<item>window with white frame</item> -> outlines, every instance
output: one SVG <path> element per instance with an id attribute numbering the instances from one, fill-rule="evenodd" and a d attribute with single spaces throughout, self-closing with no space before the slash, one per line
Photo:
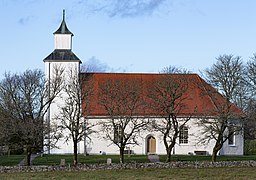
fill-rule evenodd
<path id="1" fill-rule="evenodd" d="M 179 143 L 182 144 L 188 144 L 188 127 L 184 126 L 180 129 L 179 139 Z"/>
<path id="2" fill-rule="evenodd" d="M 122 131 L 121 125 L 117 125 L 115 126 L 114 127 L 114 141 L 115 143 L 119 143 L 121 140 L 121 129 Z"/>
<path id="3" fill-rule="evenodd" d="M 233 127 L 229 127 L 228 130 L 228 145 L 232 145 L 230 146 L 235 145 L 235 137 L 234 128 Z"/>

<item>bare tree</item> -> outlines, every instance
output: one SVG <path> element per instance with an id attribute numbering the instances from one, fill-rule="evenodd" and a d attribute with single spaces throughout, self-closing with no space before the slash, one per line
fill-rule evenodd
<path id="1" fill-rule="evenodd" d="M 43 138 L 44 134 L 43 122 L 43 118 L 49 106 L 60 91 L 60 79 L 51 82 L 53 90 L 50 95 L 47 93 L 48 89 L 46 88 L 49 84 L 44 78 L 44 74 L 39 70 L 28 70 L 21 74 L 15 74 L 5 73 L 4 78 L 0 84 L 0 107 L 3 114 L 6 119 L 10 121 L 9 124 L 10 125 L 8 134 L 10 138 L 8 143 L 15 147 L 24 148 L 26 152 L 27 165 L 30 165 L 30 161 L 31 153 L 35 151 L 41 151 L 43 146 Z"/>
<path id="2" fill-rule="evenodd" d="M 187 107 L 184 101 L 188 100 L 187 93 L 189 86 L 189 76 L 183 75 L 164 75 L 160 78 L 155 80 L 148 88 L 148 97 L 150 106 L 156 114 L 157 116 L 161 116 L 161 119 L 155 121 L 152 125 L 153 129 L 159 132 L 163 135 L 163 139 L 167 155 L 166 161 L 169 162 L 171 161 L 171 154 L 173 149 L 180 134 L 180 133 L 185 126 L 187 122 L 191 119 L 191 115 L 193 114 L 196 109 L 196 107 L 188 114 L 186 118 L 178 117 Z"/>
<path id="3" fill-rule="evenodd" d="M 256 96 L 256 55 L 255 53 L 249 62 L 248 60 L 247 67 L 247 76 L 250 88 L 251 95 L 254 99 Z"/>
<path id="4" fill-rule="evenodd" d="M 245 110 L 247 114 L 247 117 L 244 124 L 245 138 L 245 139 L 250 140 L 254 140 L 256 137 L 256 95 L 256 55 L 255 53 L 248 62 L 246 68 L 246 75 L 248 84 L 247 84 L 249 88 L 248 93 L 249 91 L 248 96 L 247 106 Z"/>
<path id="5" fill-rule="evenodd" d="M 61 137 L 62 136 L 58 134 L 57 129 L 57 124 L 52 123 L 50 119 L 50 107 L 56 98 L 60 96 L 61 90 L 63 89 L 64 85 L 64 80 L 63 76 L 64 72 L 65 69 L 60 65 L 55 64 L 54 66 L 53 64 L 53 70 L 51 73 L 51 78 L 49 73 L 49 77 L 45 77 L 44 90 L 44 96 L 42 101 L 43 105 L 43 114 L 44 118 L 43 125 L 43 129 L 44 139 L 43 146 L 46 147 L 48 152 L 50 152 L 50 149 L 55 148 L 59 148 L 55 145 Z"/>
<path id="6" fill-rule="evenodd" d="M 201 124 L 204 128 L 204 132 L 202 133 L 206 136 L 202 139 L 211 139 L 215 140 L 215 144 L 213 148 L 212 157 L 212 161 L 216 161 L 217 154 L 222 147 L 225 142 L 235 133 L 241 133 L 242 125 L 241 118 L 242 114 L 241 110 L 235 106 L 230 102 L 236 103 L 239 95 L 239 88 L 241 87 L 243 79 L 243 65 L 240 57 L 231 55 L 222 55 L 217 58 L 217 62 L 209 69 L 205 69 L 206 80 L 222 94 L 222 96 L 214 89 L 208 87 L 210 86 L 203 85 L 203 88 L 207 88 L 205 91 L 207 96 L 209 96 L 215 105 L 216 108 L 210 110 L 206 113 L 205 118 L 202 119 Z M 213 118 L 209 118 L 210 116 L 214 116 Z"/>
<path id="7" fill-rule="evenodd" d="M 245 140 L 255 140 L 256 138 L 256 100 L 252 99 L 248 102 L 248 108 L 247 106 L 246 112 L 247 116 L 244 122 L 244 134 Z"/>
<path id="8" fill-rule="evenodd" d="M 171 66 L 167 66 L 163 68 L 160 72 L 162 74 L 187 74 L 191 73 L 190 71 L 184 68 L 179 68 L 175 66 L 169 65 Z"/>
<path id="9" fill-rule="evenodd" d="M 105 111 L 109 118 L 101 123 L 100 124 L 104 133 L 106 134 L 105 138 L 109 140 L 119 148 L 120 154 L 120 163 L 124 163 L 124 150 L 127 145 L 133 145 L 138 144 L 137 138 L 141 130 L 145 129 L 148 122 L 144 117 L 140 116 L 144 111 L 145 103 L 142 98 L 142 85 L 140 81 L 135 79 L 127 79 L 113 80 L 109 79 L 100 84 L 99 99 L 99 103 L 104 107 Z"/>
<path id="10" fill-rule="evenodd" d="M 93 83 L 91 79 L 89 74 L 84 73 L 80 74 L 77 73 L 77 70 L 71 68 L 68 72 L 68 76 L 67 80 L 63 89 L 63 96 L 64 104 L 60 108 L 60 114 L 57 115 L 55 119 L 59 121 L 58 126 L 59 131 L 62 135 L 66 142 L 67 141 L 72 140 L 73 142 L 74 165 L 77 165 L 78 161 L 77 159 L 78 149 L 78 143 L 85 139 L 85 138 L 89 138 L 89 135 L 94 132 L 92 130 L 93 124 L 86 123 L 88 115 L 90 111 L 90 102 L 93 91 Z"/>
<path id="11" fill-rule="evenodd" d="M 22 146 L 18 146 L 19 138 L 16 137 L 16 134 L 13 133 L 14 131 L 13 119 L 11 119 L 5 114 L 7 114 L 1 107 L 0 109 L 0 150 L 0 154 L 6 154 L 6 152 L 9 156 L 14 150 L 14 153 L 23 152 L 23 148 Z"/>

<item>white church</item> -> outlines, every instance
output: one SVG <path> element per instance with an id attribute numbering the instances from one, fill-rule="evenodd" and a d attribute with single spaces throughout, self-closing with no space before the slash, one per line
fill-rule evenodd
<path id="1" fill-rule="evenodd" d="M 188 90 L 185 94 L 186 98 L 182 103 L 182 105 L 177 113 L 177 117 L 181 122 L 185 119 L 189 117 L 189 121 L 185 125 L 183 129 L 180 133 L 176 143 L 173 149 L 173 154 L 182 154 L 186 155 L 191 154 L 211 154 L 215 143 L 215 139 L 210 139 L 202 144 L 203 133 L 204 129 L 198 122 L 200 118 L 208 112 L 209 122 L 216 114 L 212 113 L 218 104 L 215 103 L 211 96 L 207 95 L 203 95 L 206 88 L 200 88 L 194 85 L 202 83 L 209 86 L 203 79 L 196 74 L 182 74 L 178 75 L 168 74 L 121 73 L 80 73 L 81 60 L 72 52 L 72 41 L 73 33 L 67 27 L 64 14 L 63 19 L 60 26 L 54 34 L 54 51 L 43 60 L 45 65 L 45 76 L 51 81 L 53 75 L 54 67 L 60 67 L 64 69 L 63 77 L 65 81 L 70 81 L 68 73 L 71 68 L 78 76 L 89 76 L 93 82 L 91 104 L 90 102 L 91 109 L 87 112 L 82 112 L 86 117 L 80 117 L 86 119 L 86 123 L 93 124 L 92 130 L 95 132 L 78 143 L 78 153 L 99 154 L 119 154 L 119 149 L 111 140 L 107 138 L 105 133 L 100 125 L 103 122 L 111 121 L 111 117 L 104 106 L 106 102 L 102 102 L 102 90 L 101 85 L 108 81 L 112 82 L 117 81 L 122 82 L 135 81 L 139 85 L 140 93 L 140 97 L 146 97 L 148 93 L 148 86 L 159 81 L 164 76 L 169 78 L 180 77 L 187 79 L 188 84 L 187 88 Z M 137 154 L 166 154 L 163 138 L 163 134 L 155 130 L 148 128 L 143 128 L 135 136 L 137 144 L 130 144 L 125 147 L 125 152 Z M 234 133 L 231 137 L 227 139 L 219 153 L 221 155 L 243 155 L 243 145 L 244 141 L 242 133 Z M 65 105 L 64 100 L 66 96 L 64 92 L 61 92 L 51 105 L 46 115 L 45 119 L 49 124 L 56 123 L 56 119 L 61 113 L 60 107 Z M 163 120 L 163 114 L 155 110 L 146 110 L 146 108 L 142 108 L 132 115 L 139 121 L 146 120 L 149 122 L 159 122 Z M 44 147 L 45 153 L 58 154 L 73 153 L 73 144 L 72 140 L 59 139 L 57 143 L 58 148 L 52 148 Z M 221 102 L 223 97 L 218 93 L 217 97 Z M 115 90 L 114 86 L 111 91 L 119 92 L 120 88 Z M 234 106 L 235 111 L 241 111 Z M 69 131 L 63 131 L 64 134 Z M 113 136 L 117 135 L 113 132 Z M 121 115 L 125 116 L 126 114 Z"/>

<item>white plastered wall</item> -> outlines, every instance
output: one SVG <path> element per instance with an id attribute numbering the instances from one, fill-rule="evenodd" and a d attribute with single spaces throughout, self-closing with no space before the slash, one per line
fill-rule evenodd
<path id="1" fill-rule="evenodd" d="M 72 62 L 53 62 L 47 61 L 49 62 L 45 62 L 45 75 L 48 80 L 49 76 L 52 81 L 54 70 L 54 68 L 57 68 L 64 69 L 63 78 L 64 76 L 64 81 L 67 82 L 70 80 L 69 76 L 70 70 L 78 74 L 79 70 L 80 62 L 76 61 Z M 64 91 L 61 91 L 57 97 L 54 100 L 49 109 L 50 111 L 50 124 L 58 124 L 60 123 L 57 118 L 60 112 L 60 107 L 64 106 L 64 100 L 67 95 L 66 95 Z M 73 143 L 71 138 L 67 143 L 64 139 L 60 139 L 57 143 L 56 146 L 60 148 L 54 148 L 50 150 L 50 153 L 53 154 L 73 153 Z M 78 153 L 83 153 L 84 151 L 84 142 L 80 142 L 78 146 Z M 64 136 L 69 133 L 67 129 L 66 131 L 63 131 Z M 48 118 L 48 115 L 46 113 L 45 120 L 49 119 Z M 46 148 L 44 148 L 45 152 L 46 153 L 47 153 Z"/>
<path id="2" fill-rule="evenodd" d="M 53 48 L 58 49 L 72 49 L 72 36 L 69 34 L 55 34 L 54 37 L 54 45 L 55 47 Z"/>
<path id="3" fill-rule="evenodd" d="M 206 153 L 210 155 L 212 154 L 212 150 L 214 146 L 215 140 L 210 140 L 205 143 L 201 143 L 201 138 L 203 137 L 202 132 L 202 127 L 196 123 L 199 120 L 195 118 L 190 120 L 187 124 L 189 137 L 188 138 L 188 144 L 179 144 L 179 139 L 177 139 L 177 143 L 174 148 L 173 153 L 176 154 L 182 154 L 187 155 L 191 153 L 195 155 L 195 151 L 206 151 Z M 105 135 L 100 126 L 94 126 L 94 130 L 98 132 L 90 136 L 91 142 L 87 147 L 87 152 L 90 154 L 100 154 L 103 152 L 107 154 L 119 154 L 119 148 L 110 141 L 105 139 Z M 137 137 L 139 145 L 128 145 L 129 149 L 133 150 L 135 154 L 146 154 L 147 141 L 147 137 L 151 136 L 155 137 L 156 141 L 156 154 L 166 154 L 165 147 L 163 141 L 163 136 L 159 132 L 149 131 L 142 131 Z M 235 135 L 236 145 L 234 146 L 228 146 L 226 142 L 220 152 L 220 154 L 225 155 L 243 155 L 243 138 L 241 134 Z M 102 119 L 90 119 L 89 122 L 98 124 L 96 123 L 100 122 L 109 120 L 104 118 Z"/>

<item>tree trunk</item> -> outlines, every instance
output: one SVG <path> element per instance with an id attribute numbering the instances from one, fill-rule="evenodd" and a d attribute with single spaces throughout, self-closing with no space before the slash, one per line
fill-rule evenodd
<path id="1" fill-rule="evenodd" d="M 171 149 L 169 147 L 167 150 L 167 157 L 166 162 L 171 162 Z"/>
<path id="2" fill-rule="evenodd" d="M 216 162 L 217 156 L 217 152 L 214 147 L 212 155 L 212 162 Z"/>
<path id="3" fill-rule="evenodd" d="M 217 157 L 217 153 L 218 153 L 222 146 L 220 143 L 216 142 L 216 143 L 213 149 L 212 156 L 212 162 L 216 162 Z"/>
<path id="4" fill-rule="evenodd" d="M 166 148 L 167 156 L 166 162 L 171 162 L 171 154 L 174 147 L 175 146 L 178 135 L 178 130 L 173 136 L 172 141 L 170 145 L 168 145 L 167 139 L 164 139 L 164 143 Z"/>
<path id="5" fill-rule="evenodd" d="M 31 147 L 27 145 L 26 148 L 26 165 L 29 166 L 31 165 L 30 160 L 31 162 Z"/>
<path id="6" fill-rule="evenodd" d="M 73 161 L 74 165 L 77 165 L 78 161 L 77 160 L 77 141 L 75 140 L 73 141 L 74 145 L 74 152 L 72 153 L 74 153 L 73 157 L 74 155 L 73 159 L 74 157 L 74 163 Z"/>
<path id="7" fill-rule="evenodd" d="M 126 147 L 122 146 L 120 148 L 120 163 L 124 163 L 124 148 Z"/>
<path id="8" fill-rule="evenodd" d="M 168 132 L 169 134 L 169 129 L 167 129 L 167 130 L 164 134 L 163 139 L 166 151 L 167 154 L 165 155 L 167 155 L 166 160 L 166 162 L 170 162 L 171 158 L 171 151 L 168 144 L 167 138 Z"/>
<path id="9" fill-rule="evenodd" d="M 171 162 L 171 154 L 173 149 L 175 145 L 175 144 L 173 141 L 168 147 L 166 150 L 167 152 L 167 157 L 166 162 Z M 176 138 L 173 140 L 176 141 Z"/>

